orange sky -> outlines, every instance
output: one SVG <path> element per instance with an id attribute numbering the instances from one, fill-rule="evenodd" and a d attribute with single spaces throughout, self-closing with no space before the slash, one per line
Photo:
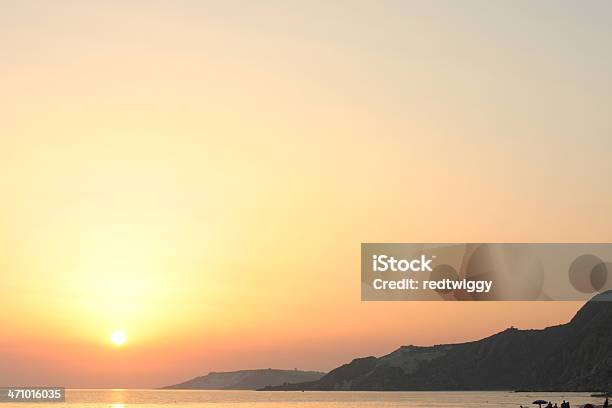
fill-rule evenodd
<path id="1" fill-rule="evenodd" d="M 0 385 L 31 385 L 56 383 L 70 387 L 157 387 L 216 370 L 269 367 L 328 370 L 357 356 L 384 354 L 403 344 L 430 344 L 477 339 L 513 325 L 524 329 L 567 322 L 580 303 L 367 303 L 359 301 L 359 251 L 361 242 L 605 242 L 611 239 L 610 203 L 612 198 L 609 127 L 611 57 L 601 42 L 610 40 L 610 3 L 592 2 L 587 10 L 569 4 L 474 2 L 471 14 L 449 2 L 373 2 L 347 8 L 340 3 L 328 4 L 165 2 L 9 2 L 0 17 L 0 311 Z M 124 347 L 112 346 L 108 338 L 117 328 L 125 330 L 130 338 Z"/>

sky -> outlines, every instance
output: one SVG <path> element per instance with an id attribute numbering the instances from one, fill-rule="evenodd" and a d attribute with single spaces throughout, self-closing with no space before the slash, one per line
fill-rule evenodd
<path id="1" fill-rule="evenodd" d="M 607 1 L 221 1 L 1 1 L 0 10 L 0 385 L 63 385 L 67 387 L 159 387 L 213 371 L 272 367 L 329 370 L 358 356 L 382 355 L 406 344 L 426 345 L 473 340 L 510 327 L 539 328 L 568 321 L 582 304 L 573 302 L 502 302 L 476 303 L 360 302 L 360 242 L 611 242 L 612 152 L 612 3 Z M 129 338 L 121 348 L 110 344 L 110 335 L 123 329 Z"/>

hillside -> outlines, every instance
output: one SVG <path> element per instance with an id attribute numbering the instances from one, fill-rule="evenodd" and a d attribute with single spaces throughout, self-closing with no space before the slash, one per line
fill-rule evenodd
<path id="1" fill-rule="evenodd" d="M 612 389 L 612 290 L 594 298 L 582 307 L 571 321 L 565 324 L 540 330 L 520 330 L 511 328 L 481 340 L 459 344 L 439 345 L 428 347 L 404 346 L 385 356 L 359 358 L 333 370 L 319 380 L 266 388 L 270 390 L 508 390 L 587 391 Z"/>

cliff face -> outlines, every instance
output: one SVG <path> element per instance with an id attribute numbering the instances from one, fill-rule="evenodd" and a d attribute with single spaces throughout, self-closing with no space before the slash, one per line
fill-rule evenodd
<path id="1" fill-rule="evenodd" d="M 204 376 L 197 377 L 182 383 L 165 387 L 163 389 L 197 389 L 220 390 L 253 390 L 268 386 L 274 386 L 282 384 L 318 380 L 325 374 L 321 372 L 292 370 L 264 369 L 258 370 L 245 370 L 230 372 L 212 372 Z"/>
<path id="2" fill-rule="evenodd" d="M 390 354 L 379 358 L 371 357 L 357 359 L 334 370 L 316 381 L 267 388 L 273 390 L 513 390 L 517 389 L 581 391 L 606 390 L 612 388 L 612 291 L 596 297 L 585 305 L 569 323 L 540 330 L 520 330 L 512 328 L 484 339 L 467 343 L 426 347 L 404 346 Z"/>

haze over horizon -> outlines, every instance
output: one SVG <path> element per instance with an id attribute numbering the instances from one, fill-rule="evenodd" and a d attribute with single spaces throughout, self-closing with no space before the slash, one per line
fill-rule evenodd
<path id="1" fill-rule="evenodd" d="M 427 345 L 475 340 L 510 327 L 541 328 L 569 321 L 582 302 L 506 302 L 472 303 L 360 302 L 360 242 L 612 242 L 610 137 L 612 2 L 526 1 L 472 1 L 465 7 L 451 1 L 369 2 L 197 2 L 193 1 L 25 2 L 8 0 L 0 14 L 0 189 L 0 362 L 0 385 L 56 384 L 77 388 L 160 387 L 212 372 L 271 367 L 327 371 L 360 356 L 381 355 L 407 344 Z"/>

